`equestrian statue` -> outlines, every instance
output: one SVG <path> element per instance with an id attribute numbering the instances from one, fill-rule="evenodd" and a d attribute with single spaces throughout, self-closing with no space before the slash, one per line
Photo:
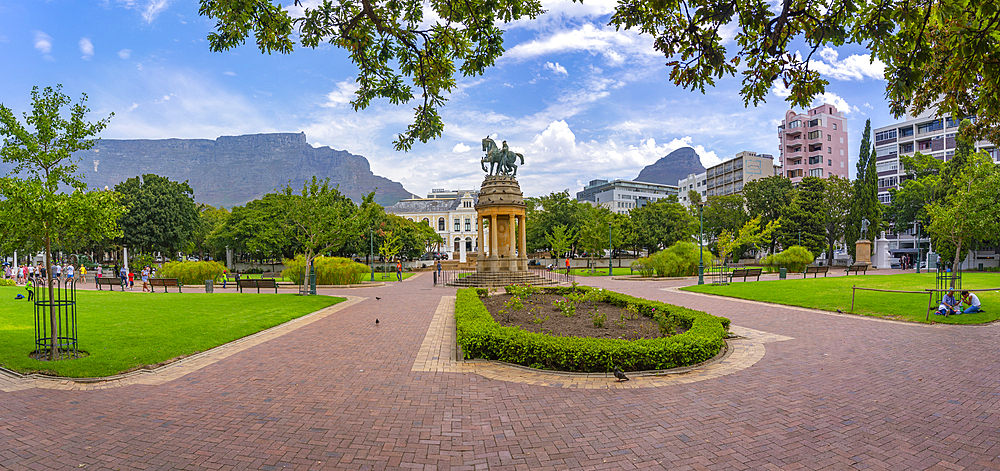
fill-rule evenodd
<path id="1" fill-rule="evenodd" d="M 517 167 L 516 160 L 520 159 L 521 165 L 525 165 L 523 155 L 509 150 L 507 143 L 503 140 L 502 148 L 498 148 L 495 142 L 489 137 L 482 139 L 482 149 L 486 154 L 481 161 L 481 168 L 490 175 L 508 175 L 514 177 L 516 176 Z M 486 166 L 488 162 L 490 165 L 488 170 Z"/>

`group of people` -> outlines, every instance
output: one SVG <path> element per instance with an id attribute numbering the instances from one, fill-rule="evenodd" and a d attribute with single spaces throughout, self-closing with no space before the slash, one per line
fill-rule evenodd
<path id="1" fill-rule="evenodd" d="M 960 300 L 955 297 L 955 290 L 949 290 L 943 298 L 939 307 L 935 314 L 944 316 L 982 312 L 980 299 L 975 294 L 968 291 L 962 291 Z M 962 307 L 963 303 L 967 306 L 963 311 Z"/>
<path id="2" fill-rule="evenodd" d="M 4 264 L 3 269 L 3 278 L 15 280 L 15 284 L 25 284 L 33 280 L 41 279 L 47 277 L 47 270 L 41 262 L 36 265 L 28 265 L 14 266 L 11 264 Z M 82 265 L 77 269 L 73 264 L 67 263 L 53 263 L 49 269 L 54 279 L 65 281 L 76 279 L 85 282 L 87 273 L 86 267 Z"/>

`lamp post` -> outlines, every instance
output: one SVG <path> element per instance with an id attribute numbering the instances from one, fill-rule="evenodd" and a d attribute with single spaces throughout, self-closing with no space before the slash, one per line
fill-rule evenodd
<path id="1" fill-rule="evenodd" d="M 613 254 L 612 237 L 612 224 L 609 220 L 609 278 L 613 273 L 613 265 L 612 258 Z"/>
<path id="2" fill-rule="evenodd" d="M 698 285 L 704 285 L 704 275 L 703 252 L 703 203 L 699 202 L 699 220 L 700 224 L 699 239 L 699 256 L 698 279 Z"/>
<path id="3" fill-rule="evenodd" d="M 915 245 L 917 250 L 917 254 L 916 273 L 920 275 L 920 264 L 921 260 L 920 247 L 919 248 L 920 242 L 920 223 L 918 220 L 916 224 L 917 226 L 917 237 Z"/>
<path id="4" fill-rule="evenodd" d="M 374 282 L 374 269 L 373 246 L 373 229 L 370 228 L 370 259 L 369 257 L 370 262 L 371 276 L 370 280 Z"/>
<path id="5" fill-rule="evenodd" d="M 798 245 L 801 246 L 801 230 L 799 230 L 798 233 Z"/>

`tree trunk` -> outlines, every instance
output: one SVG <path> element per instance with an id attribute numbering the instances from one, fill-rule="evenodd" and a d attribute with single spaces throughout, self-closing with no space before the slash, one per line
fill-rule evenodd
<path id="1" fill-rule="evenodd" d="M 956 251 L 954 259 L 952 265 L 952 276 L 950 284 L 950 288 L 954 289 L 957 275 L 959 267 L 961 263 L 960 256 L 962 246 L 962 242 L 963 241 L 959 240 L 956 245 Z"/>

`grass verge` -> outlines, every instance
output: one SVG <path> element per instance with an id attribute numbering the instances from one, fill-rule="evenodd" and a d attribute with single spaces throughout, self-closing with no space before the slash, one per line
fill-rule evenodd
<path id="1" fill-rule="evenodd" d="M 683 290 L 832 311 L 851 312 L 852 286 L 907 291 L 920 291 L 935 287 L 935 273 L 924 274 L 874 275 L 739 282 L 721 286 L 698 285 L 682 288 Z M 854 314 L 925 323 L 929 298 L 928 294 L 889 293 L 857 290 L 855 301 Z M 930 323 L 965 324 L 978 324 L 990 322 L 1000 319 L 1000 291 L 976 292 L 986 312 L 945 317 L 930 315 Z M 990 273 L 964 273 L 962 286 L 967 289 L 1000 288 L 1000 274 Z"/>
<path id="2" fill-rule="evenodd" d="M 572 275 L 579 276 L 608 276 L 608 272 L 607 265 L 603 267 L 596 267 L 593 271 L 589 268 L 577 269 L 571 269 L 570 271 Z M 633 274 L 637 274 L 637 272 L 633 273 L 629 267 L 613 267 L 613 276 L 620 276 Z M 565 273 L 565 267 L 561 272 Z"/>
<path id="3" fill-rule="evenodd" d="M 25 292 L 23 287 L 0 287 L 0 366 L 23 373 L 39 372 L 71 377 L 96 377 L 107 376 L 197 353 L 269 328 L 340 302 L 345 299 L 325 296 L 297 296 L 293 294 L 202 294 L 77 291 L 77 315 L 79 348 L 90 355 L 83 358 L 50 362 L 31 359 L 28 354 L 33 350 L 34 322 L 33 306 L 25 300 L 14 300 L 14 295 Z"/>

